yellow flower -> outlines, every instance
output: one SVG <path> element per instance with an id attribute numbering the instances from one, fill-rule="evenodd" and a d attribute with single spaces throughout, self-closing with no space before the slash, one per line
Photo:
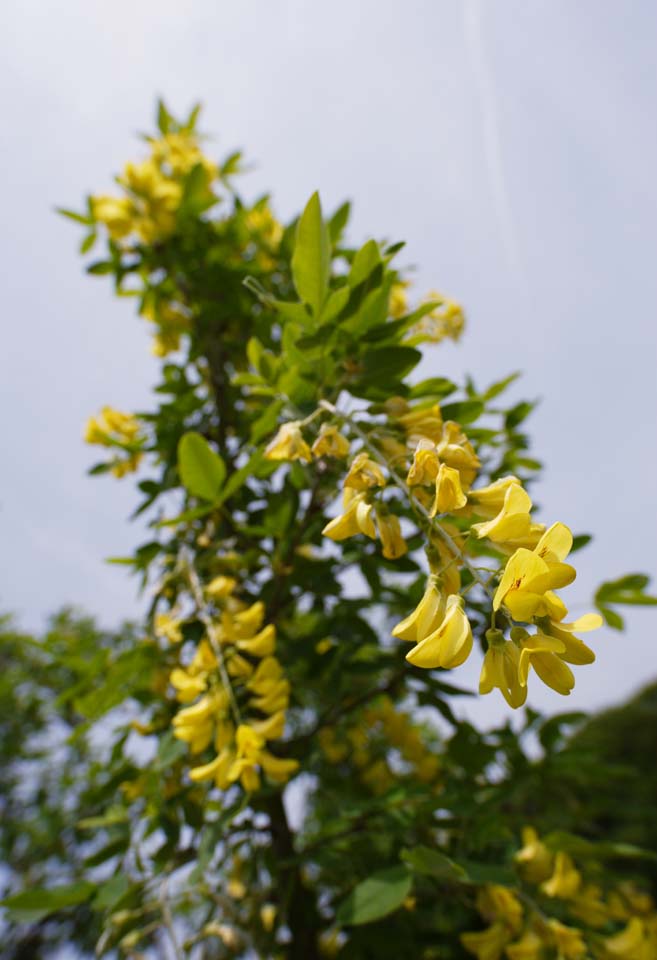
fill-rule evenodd
<path id="1" fill-rule="evenodd" d="M 560 658 L 568 663 L 575 665 L 585 665 L 595 662 L 595 653 L 581 640 L 575 636 L 575 632 L 587 632 L 599 628 L 602 624 L 602 618 L 597 614 L 590 613 L 584 615 L 572 623 L 556 623 L 547 618 L 539 620 L 539 626 L 542 632 L 559 640 L 564 648 L 559 654 Z"/>
<path id="2" fill-rule="evenodd" d="M 467 500 L 461 485 L 459 471 L 441 462 L 437 475 L 435 499 L 430 514 L 431 518 L 436 515 L 455 511 L 465 506 Z"/>
<path id="3" fill-rule="evenodd" d="M 174 668 L 171 673 L 170 678 L 170 682 L 177 692 L 177 699 L 183 703 L 190 703 L 201 693 L 205 691 L 207 684 L 205 677 L 201 676 L 193 677 L 186 671 L 180 668 Z"/>
<path id="4" fill-rule="evenodd" d="M 558 656 L 566 649 L 564 645 L 559 639 L 539 633 L 531 635 L 522 627 L 514 627 L 511 632 L 512 639 L 520 643 L 521 651 L 519 669 L 520 682 L 524 687 L 527 683 L 529 669 L 531 665 L 543 682 L 557 692 L 563 695 L 569 695 L 575 684 L 574 674 Z"/>
<path id="5" fill-rule="evenodd" d="M 400 522 L 398 517 L 393 514 L 384 514 L 378 509 L 376 513 L 379 533 L 382 545 L 383 556 L 387 559 L 394 560 L 404 555 L 408 550 L 407 545 L 401 533 Z"/>
<path id="6" fill-rule="evenodd" d="M 229 596 L 234 592 L 237 582 L 235 578 L 221 575 L 214 578 L 209 582 L 205 588 L 206 596 L 212 599 L 223 599 Z"/>
<path id="7" fill-rule="evenodd" d="M 193 768 L 189 771 L 190 779 L 194 782 L 201 782 L 213 779 L 217 787 L 222 790 L 228 789 L 232 781 L 229 777 L 229 773 L 234 761 L 234 756 L 232 752 L 225 748 L 209 763 Z"/>
<path id="8" fill-rule="evenodd" d="M 444 617 L 446 601 L 438 586 L 438 581 L 436 577 L 430 575 L 423 597 L 414 611 L 396 625 L 392 631 L 392 636 L 402 640 L 418 643 L 437 629 Z"/>
<path id="9" fill-rule="evenodd" d="M 589 884 L 583 888 L 571 902 L 569 906 L 571 915 L 580 920 L 588 926 L 595 928 L 605 926 L 608 919 L 608 911 L 607 906 L 602 898 L 602 890 L 598 885 Z"/>
<path id="10" fill-rule="evenodd" d="M 521 486 L 519 479 L 514 476 L 508 476 L 497 480 L 489 485 L 468 491 L 468 501 L 476 506 L 476 513 L 490 519 L 496 516 L 504 507 L 506 495 L 511 486 Z"/>
<path id="11" fill-rule="evenodd" d="M 514 858 L 524 878 L 531 883 L 539 883 L 549 877 L 552 872 L 552 854 L 540 840 L 538 834 L 534 828 L 528 826 L 523 828 L 521 833 L 523 846 L 516 854 Z"/>
<path id="12" fill-rule="evenodd" d="M 486 635 L 489 645 L 485 654 L 480 677 L 479 690 L 480 694 L 490 693 L 495 687 L 500 690 L 508 704 L 514 709 L 524 704 L 527 696 L 527 687 L 521 684 L 519 675 L 520 659 L 520 651 L 514 642 L 505 640 L 502 633 L 496 630 L 489 630 Z"/>
<path id="13" fill-rule="evenodd" d="M 350 449 L 349 441 L 338 430 L 336 426 L 324 422 L 320 428 L 320 432 L 311 449 L 313 454 L 317 457 L 328 456 L 343 459 L 349 455 Z"/>
<path id="14" fill-rule="evenodd" d="M 421 485 L 427 485 L 435 483 L 441 465 L 436 450 L 435 445 L 431 440 L 421 439 L 417 444 L 412 465 L 409 470 L 406 481 L 409 486 Z"/>
<path id="15" fill-rule="evenodd" d="M 137 418 L 108 406 L 104 406 L 97 418 L 90 418 L 87 422 L 85 433 L 85 442 L 92 444 L 99 444 L 108 446 L 114 443 L 127 444 L 137 441 L 140 428 Z"/>
<path id="16" fill-rule="evenodd" d="M 401 402 L 396 407 L 388 406 L 389 411 L 402 427 L 410 444 L 416 443 L 423 439 L 436 443 L 441 439 L 443 427 L 442 415 L 438 404 L 419 406 L 412 409 L 400 398 Z"/>
<path id="17" fill-rule="evenodd" d="M 264 719 L 259 721 L 252 721 L 251 726 L 263 739 L 268 740 L 277 739 L 283 735 L 285 724 L 285 711 L 281 710 Z"/>
<path id="18" fill-rule="evenodd" d="M 548 923 L 551 939 L 559 952 L 559 958 L 563 958 L 563 960 L 583 960 L 587 955 L 587 948 L 581 933 L 578 929 L 567 926 L 552 918 Z"/>
<path id="19" fill-rule="evenodd" d="M 443 425 L 441 436 L 437 442 L 436 451 L 441 461 L 458 470 L 464 490 L 468 490 L 475 478 L 480 466 L 480 461 L 467 437 L 463 432 L 458 424 L 452 421 L 446 421 Z"/>
<path id="20" fill-rule="evenodd" d="M 563 562 L 572 544 L 572 534 L 562 523 L 556 523 L 543 535 L 533 552 L 521 547 L 510 557 L 495 595 L 493 606 L 496 611 L 503 602 L 515 620 L 528 621 L 533 617 L 545 616 L 560 622 L 568 612 L 563 603 L 552 591 L 569 584 L 575 579 L 576 573 L 573 567 Z"/>
<path id="21" fill-rule="evenodd" d="M 154 629 L 156 636 L 167 639 L 170 643 L 175 644 L 180 643 L 183 638 L 181 627 L 182 621 L 174 617 L 167 613 L 160 613 L 155 616 L 154 621 Z"/>
<path id="22" fill-rule="evenodd" d="M 541 960 L 543 943 L 539 936 L 532 930 L 527 930 L 521 939 L 512 944 L 507 945 L 505 952 L 508 960 Z"/>
<path id="23" fill-rule="evenodd" d="M 408 299 L 406 293 L 406 288 L 409 284 L 402 282 L 393 283 L 390 289 L 389 302 L 388 308 L 390 316 L 394 319 L 399 319 L 405 315 L 408 311 Z"/>
<path id="24" fill-rule="evenodd" d="M 276 637 L 276 631 L 274 626 L 270 624 L 253 637 L 246 639 L 240 639 L 236 641 L 237 648 L 253 656 L 260 658 L 270 656 L 275 651 Z"/>
<path id="25" fill-rule="evenodd" d="M 624 930 L 614 936 L 605 939 L 604 944 L 607 957 L 622 960 L 654 960 L 655 954 L 648 938 L 644 923 L 639 917 L 632 917 Z"/>
<path id="26" fill-rule="evenodd" d="M 508 930 L 505 924 L 501 922 L 497 922 L 482 931 L 464 933 L 460 935 L 461 942 L 467 951 L 473 954 L 479 960 L 501 960 L 504 949 L 510 938 Z"/>
<path id="27" fill-rule="evenodd" d="M 530 513 L 532 502 L 528 494 L 519 484 L 514 483 L 507 486 L 502 506 L 498 514 L 492 519 L 488 521 L 474 524 L 471 529 L 478 538 L 487 538 L 494 542 L 502 542 L 516 539 L 526 536 L 530 529 L 531 524 Z"/>
<path id="28" fill-rule="evenodd" d="M 288 759 L 276 757 L 264 749 L 260 754 L 260 764 L 264 772 L 269 779 L 276 783 L 285 783 L 296 773 L 299 767 L 298 761 L 294 759 Z"/>
<path id="29" fill-rule="evenodd" d="M 555 857 L 554 870 L 552 876 L 541 884 L 541 890 L 548 896 L 563 899 L 571 899 L 576 896 L 580 888 L 582 880 L 581 875 L 574 865 L 572 860 L 566 852 L 558 852 Z"/>
<path id="30" fill-rule="evenodd" d="M 459 304 L 446 298 L 435 291 L 431 291 L 424 300 L 436 302 L 434 309 L 423 317 L 409 329 L 406 342 L 410 344 L 417 344 L 425 342 L 439 343 L 448 338 L 458 341 L 463 331 L 465 320 L 462 308 Z"/>
<path id="31" fill-rule="evenodd" d="M 266 459 L 275 460 L 288 460 L 292 461 L 301 459 L 310 462 L 312 456 L 310 448 L 302 436 L 300 421 L 292 421 L 282 425 L 275 436 L 266 448 L 264 455 Z"/>
<path id="32" fill-rule="evenodd" d="M 105 225 L 111 238 L 116 241 L 123 239 L 131 233 L 134 228 L 136 211 L 133 202 L 129 199 L 103 195 L 91 197 L 91 211 L 93 219 Z"/>
<path id="33" fill-rule="evenodd" d="M 372 515 L 373 505 L 365 500 L 365 494 L 350 495 L 349 491 L 345 491 L 345 512 L 328 523 L 322 530 L 323 535 L 335 541 L 340 541 L 360 533 L 364 534 L 372 539 L 376 539 L 376 530 Z"/>
<path id="34" fill-rule="evenodd" d="M 502 885 L 487 885 L 478 892 L 476 904 L 479 912 L 488 921 L 501 921 L 505 923 L 512 933 L 517 933 L 522 924 L 523 916 L 523 907 L 513 891 Z"/>
<path id="35" fill-rule="evenodd" d="M 262 926 L 266 932 L 271 932 L 273 929 L 275 924 L 277 913 L 277 908 L 274 904 L 266 903 L 260 909 L 260 918 Z"/>
<path id="36" fill-rule="evenodd" d="M 447 598 L 444 618 L 436 630 L 423 639 L 406 655 L 406 659 L 417 667 L 432 668 L 440 667 L 450 669 L 460 665 L 466 660 L 472 650 L 473 640 L 471 627 L 463 608 L 463 599 L 457 595 L 452 595 Z"/>
<path id="37" fill-rule="evenodd" d="M 360 452 L 353 461 L 347 474 L 344 480 L 344 487 L 359 491 L 366 491 L 376 486 L 385 486 L 386 481 L 385 476 L 380 466 L 368 456 L 366 452 Z"/>

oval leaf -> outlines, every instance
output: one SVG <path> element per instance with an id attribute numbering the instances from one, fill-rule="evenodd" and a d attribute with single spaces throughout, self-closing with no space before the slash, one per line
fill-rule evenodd
<path id="1" fill-rule="evenodd" d="M 412 889 L 412 876 L 405 867 L 400 865 L 377 872 L 357 885 L 339 907 L 336 917 L 337 923 L 342 926 L 366 924 L 380 919 L 399 909 Z"/>
<path id="2" fill-rule="evenodd" d="M 292 271 L 295 288 L 301 300 L 311 306 L 316 317 L 320 314 L 328 289 L 330 270 L 330 242 L 327 228 L 323 221 L 319 195 L 316 191 L 310 199 L 298 223 L 294 253 L 292 259 Z"/>
<path id="3" fill-rule="evenodd" d="M 196 497 L 212 502 L 218 498 L 226 475 L 226 468 L 222 459 L 199 433 L 191 432 L 182 436 L 178 448 L 178 466 L 182 482 L 189 493 Z"/>

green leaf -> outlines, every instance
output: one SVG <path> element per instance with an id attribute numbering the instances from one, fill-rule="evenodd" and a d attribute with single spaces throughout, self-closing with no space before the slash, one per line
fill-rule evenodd
<path id="1" fill-rule="evenodd" d="M 362 379 L 382 381 L 389 378 L 400 378 L 404 376 L 418 364 L 422 356 L 420 351 L 410 347 L 401 346 L 397 347 L 390 346 L 367 351 L 362 358 L 363 368 Z"/>
<path id="2" fill-rule="evenodd" d="M 298 223 L 294 253 L 292 259 L 292 271 L 295 288 L 301 300 L 310 305 L 316 317 L 319 316 L 327 294 L 330 274 L 330 241 L 327 228 L 323 221 L 319 195 L 316 191 L 311 197 Z"/>
<path id="3" fill-rule="evenodd" d="M 174 119 L 167 109 L 162 99 L 158 99 L 157 106 L 157 125 L 160 132 L 165 136 L 170 130 Z"/>
<path id="4" fill-rule="evenodd" d="M 492 384 L 485 392 L 482 398 L 484 402 L 488 402 L 496 397 L 506 390 L 506 389 L 522 375 L 519 371 L 513 373 L 505 378 Z"/>
<path id="5" fill-rule="evenodd" d="M 412 399 L 430 396 L 439 398 L 446 397 L 457 390 L 457 385 L 445 378 L 439 377 L 435 377 L 421 381 L 413 386 L 410 391 L 409 396 Z"/>
<path id="6" fill-rule="evenodd" d="M 402 851 L 402 858 L 409 868 L 415 872 L 433 877 L 440 880 L 461 883 L 469 883 L 467 873 L 462 867 L 446 856 L 438 851 L 428 847 L 420 845 L 413 848 Z"/>
<path id="7" fill-rule="evenodd" d="M 482 402 L 478 400 L 467 400 L 448 404 L 442 407 L 442 415 L 445 420 L 451 420 L 455 421 L 461 425 L 469 424 L 477 420 L 483 412 L 484 406 Z"/>
<path id="8" fill-rule="evenodd" d="M 182 482 L 189 493 L 194 496 L 212 502 L 216 501 L 221 491 L 226 474 L 226 467 L 221 457 L 213 450 L 205 439 L 198 432 L 190 432 L 183 435 L 178 446 L 178 466 Z"/>
<path id="9" fill-rule="evenodd" d="M 100 885 L 93 901 L 93 908 L 101 911 L 112 907 L 125 896 L 130 887 L 130 882 L 127 876 L 121 874 L 112 877 Z"/>
<path id="10" fill-rule="evenodd" d="M 93 225 L 93 220 L 90 216 L 81 214 L 75 212 L 61 207 L 55 208 L 57 213 L 77 223 L 89 226 Z"/>
<path id="11" fill-rule="evenodd" d="M 345 201 L 338 209 L 329 220 L 328 227 L 330 239 L 333 245 L 337 245 L 341 238 L 343 232 L 349 219 L 351 208 L 351 204 Z"/>
<path id="12" fill-rule="evenodd" d="M 369 240 L 365 244 L 355 255 L 348 278 L 349 287 L 355 287 L 369 278 L 374 269 L 381 264 L 382 260 L 378 244 L 373 240 Z"/>
<path id="13" fill-rule="evenodd" d="M 405 866 L 399 865 L 375 873 L 355 887 L 339 907 L 336 914 L 336 923 L 341 926 L 358 925 L 370 923 L 389 915 L 400 907 L 412 889 L 412 876 Z"/>
<path id="14" fill-rule="evenodd" d="M 23 919 L 37 920 L 59 910 L 74 906 L 89 900 L 96 890 L 96 885 L 86 881 L 49 888 L 33 888 L 6 898 L 0 901 L 0 905 L 5 907 Z"/>

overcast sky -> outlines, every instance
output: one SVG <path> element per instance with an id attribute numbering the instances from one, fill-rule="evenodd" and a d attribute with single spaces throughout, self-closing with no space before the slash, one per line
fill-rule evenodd
<path id="1" fill-rule="evenodd" d="M 597 582 L 629 571 L 655 571 L 657 432 L 657 123 L 657 3 L 595 0 L 354 0 L 223 3 L 219 0 L 5 0 L 0 7 L 3 217 L 2 244 L 4 323 L 0 401 L 4 459 L 0 492 L 0 534 L 5 562 L 0 585 L 0 606 L 33 628 L 65 601 L 80 604 L 109 625 L 140 610 L 134 582 L 101 558 L 130 552 L 143 532 L 126 521 L 135 501 L 130 482 L 84 476 L 95 455 L 80 441 L 84 419 L 106 402 L 124 409 L 145 408 L 156 375 L 145 324 L 133 316 L 133 303 L 114 301 L 106 280 L 84 277 L 76 252 L 77 228 L 52 214 L 55 204 L 79 208 L 84 193 L 107 188 L 125 159 L 140 153 L 135 134 L 150 127 L 157 94 L 180 114 L 202 98 L 205 130 L 216 135 L 217 155 L 242 146 L 257 166 L 244 185 L 249 194 L 272 189 L 278 214 L 287 220 L 317 187 L 328 210 L 347 197 L 355 201 L 353 240 L 374 236 L 406 240 L 405 262 L 417 265 L 418 289 L 438 288 L 465 303 L 469 324 L 463 343 L 428 352 L 422 373 L 458 378 L 468 371 L 480 384 L 523 369 L 517 395 L 543 399 L 531 423 L 535 452 L 548 466 L 537 493 L 547 522 L 560 518 L 578 532 L 595 531 L 596 543 L 577 557 L 578 580 L 568 593 L 577 612 L 585 610 Z M 579 670 L 576 691 L 565 701 L 535 681 L 529 702 L 544 709 L 588 709 L 619 700 L 657 673 L 654 610 L 636 610 L 625 636 L 605 630 L 594 636 L 598 664 Z M 490 697 L 468 707 L 469 715 L 490 721 L 506 714 L 503 702 Z M 458 679 L 474 683 L 479 665 L 473 657 Z"/>

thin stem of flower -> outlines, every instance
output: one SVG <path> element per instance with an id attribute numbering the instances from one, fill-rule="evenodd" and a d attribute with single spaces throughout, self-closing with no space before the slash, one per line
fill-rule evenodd
<path id="1" fill-rule="evenodd" d="M 431 527 L 441 538 L 450 551 L 455 554 L 470 571 L 473 577 L 486 592 L 492 596 L 492 592 L 486 581 L 480 577 L 476 567 L 467 558 L 452 538 L 421 503 L 415 499 L 415 508 L 421 514 Z M 351 417 L 342 413 L 326 401 L 322 400 L 319 404 L 350 426 L 353 431 L 362 441 L 367 450 L 376 458 L 378 462 L 390 469 L 390 465 L 387 460 L 370 441 L 367 435 Z M 403 492 L 412 504 L 414 498 L 408 485 L 391 470 L 390 475 L 393 482 Z"/>

